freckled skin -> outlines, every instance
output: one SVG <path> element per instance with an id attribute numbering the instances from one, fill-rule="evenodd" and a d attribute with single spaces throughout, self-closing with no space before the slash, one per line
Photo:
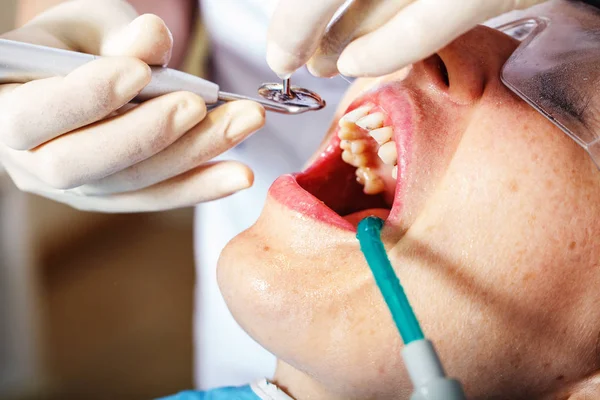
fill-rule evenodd
<path id="1" fill-rule="evenodd" d="M 445 91 L 434 85 L 424 65 L 416 65 L 403 82 L 415 95 L 419 116 L 400 223 L 386 229 L 383 235 L 388 254 L 427 336 L 435 343 L 448 373 L 462 380 L 470 399 L 543 399 L 573 387 L 600 370 L 600 245 L 600 173 L 584 150 L 503 86 L 498 77 L 500 68 L 516 45 L 512 40 L 492 30 L 478 27 L 439 52 L 449 72 L 450 88 Z M 275 380 L 297 399 L 406 399 L 412 390 L 401 359 L 401 342 L 352 233 L 303 217 L 269 197 L 257 224 L 230 242 L 219 261 L 219 283 L 232 313 L 245 330 L 280 359 Z M 383 80 L 398 80 L 399 72 Z"/>

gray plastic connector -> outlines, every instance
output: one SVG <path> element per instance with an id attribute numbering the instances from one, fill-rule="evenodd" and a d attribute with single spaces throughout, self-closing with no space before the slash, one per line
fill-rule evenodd
<path id="1" fill-rule="evenodd" d="M 466 397 L 460 383 L 454 379 L 447 378 L 438 356 L 431 342 L 426 339 L 411 342 L 405 346 L 402 352 L 403 359 L 414 387 L 410 400 L 465 400 Z"/>

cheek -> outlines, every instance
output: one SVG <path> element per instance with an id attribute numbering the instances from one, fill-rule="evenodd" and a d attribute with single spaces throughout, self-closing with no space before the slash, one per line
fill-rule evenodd
<path id="1" fill-rule="evenodd" d="M 405 237 L 395 250 L 397 263 L 403 263 L 407 291 L 415 300 L 416 312 L 423 317 L 425 327 L 452 358 L 453 352 L 469 346 L 444 346 L 449 326 L 456 325 L 463 341 L 479 343 L 467 360 L 451 360 L 449 365 L 468 380 L 484 373 L 487 365 L 495 364 L 495 376 L 489 385 L 516 385 L 499 380 L 512 379 L 516 382 L 536 382 L 542 379 L 552 379 L 564 373 L 579 374 L 588 367 L 597 332 L 598 311 L 589 312 L 588 303 L 599 300 L 594 288 L 598 283 L 598 246 L 594 243 L 600 232 L 600 209 L 592 199 L 599 197 L 598 172 L 586 153 L 560 131 L 528 107 L 505 96 L 493 104 L 483 102 L 474 114 L 443 177 Z M 447 327 L 436 320 L 440 315 L 448 315 Z M 525 348 L 521 343 L 536 343 Z M 423 298 L 436 300 L 427 304 Z"/>
<path id="2" fill-rule="evenodd" d="M 534 274 L 545 280 L 558 276 L 564 277 L 565 265 L 580 257 L 589 257 L 593 247 L 590 234 L 597 231 L 599 208 L 590 199 L 599 195 L 598 172 L 583 149 L 545 119 L 527 106 L 507 96 L 492 104 L 483 104 L 473 116 L 472 121 L 464 135 L 435 199 L 447 208 L 439 216 L 461 230 L 457 238 L 470 237 L 467 249 L 488 249 L 490 253 L 484 254 L 485 264 L 497 263 L 503 267 L 497 274 L 504 275 L 509 279 L 522 272 L 532 279 Z"/>

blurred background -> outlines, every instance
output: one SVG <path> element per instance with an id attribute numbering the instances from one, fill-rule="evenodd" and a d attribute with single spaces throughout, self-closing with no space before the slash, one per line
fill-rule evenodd
<path id="1" fill-rule="evenodd" d="M 65 399 L 149 399 L 192 387 L 192 316 L 194 273 L 192 245 L 192 209 L 151 214 L 109 215 L 79 212 L 48 200 L 18 192 L 10 180 L 0 169 L 0 400 Z M 0 0 L 0 33 L 13 29 L 16 19 L 15 0 Z"/>

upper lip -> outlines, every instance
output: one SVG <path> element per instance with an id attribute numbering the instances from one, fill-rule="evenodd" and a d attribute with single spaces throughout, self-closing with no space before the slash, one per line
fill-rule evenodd
<path id="1" fill-rule="evenodd" d="M 346 111 L 346 113 L 368 102 L 372 102 L 380 106 L 387 113 L 394 128 L 394 139 L 398 148 L 398 161 L 399 171 L 393 205 L 387 221 L 392 223 L 400 219 L 403 203 L 405 171 L 410 162 L 412 137 L 417 114 L 415 109 L 416 103 L 411 91 L 398 82 L 391 82 L 363 95 L 355 100 Z M 285 175 L 279 178 L 273 185 L 269 193 L 278 201 L 290 209 L 301 213 L 306 216 L 322 221 L 346 230 L 354 230 L 353 226 L 340 215 L 324 203 L 325 199 L 319 199 L 315 190 L 301 186 L 298 181 L 315 176 L 315 180 L 321 178 L 320 185 L 328 184 L 327 180 L 335 177 L 327 171 L 327 176 L 318 176 L 320 171 L 327 168 L 334 156 L 341 160 L 341 152 L 336 132 L 333 132 L 325 149 L 305 171 L 294 175 Z M 347 193 L 339 193 L 340 196 L 351 193 L 353 189 L 344 184 L 344 189 Z"/>

